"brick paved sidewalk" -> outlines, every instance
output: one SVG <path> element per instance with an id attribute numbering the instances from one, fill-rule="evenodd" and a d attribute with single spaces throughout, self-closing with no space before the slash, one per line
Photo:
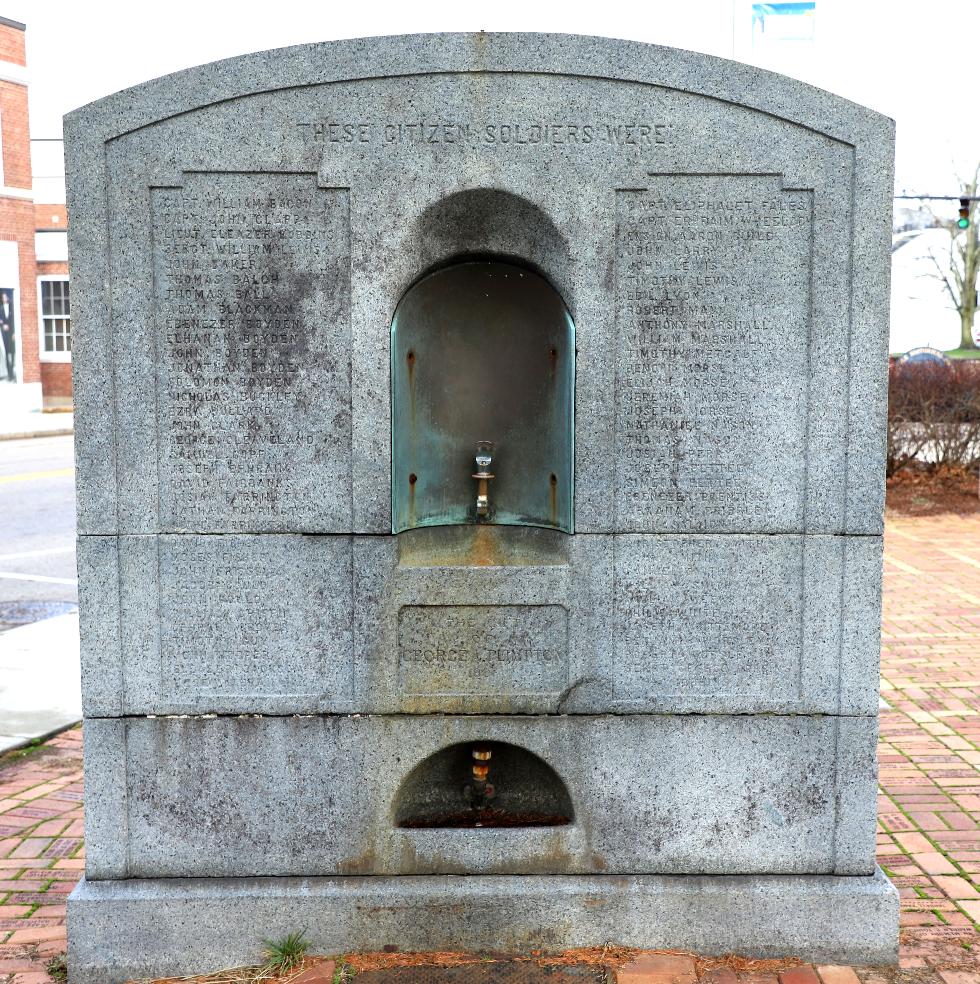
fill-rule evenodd
<path id="1" fill-rule="evenodd" d="M 882 654 L 882 695 L 890 707 L 882 712 L 879 862 L 894 880 L 902 897 L 902 947 L 900 972 L 856 968 L 863 984 L 898 981 L 914 984 L 980 984 L 980 707 L 980 517 L 890 518 L 887 526 Z M 7 757 L 0 766 L 0 984 L 48 984 L 47 962 L 64 951 L 64 901 L 82 870 L 81 732 L 73 729 L 23 757 Z M 777 975 L 781 984 L 854 984 L 855 978 L 850 970 L 803 967 Z M 741 975 L 756 984 L 776 984 L 777 974 Z"/>
<path id="2" fill-rule="evenodd" d="M 980 914 L 980 606 L 980 517 L 945 516 L 913 519 L 889 518 L 886 529 L 881 695 L 890 707 L 881 713 L 878 861 L 899 889 L 902 900 L 902 968 L 922 970 L 921 981 L 938 980 L 929 970 L 948 967 L 941 976 L 949 984 L 980 982 L 980 938 L 976 935 Z"/>
<path id="3" fill-rule="evenodd" d="M 79 727 L 51 739 L 43 748 L 26 754 L 8 753 L 0 773 L 0 975 L 2 984 L 46 984 L 53 979 L 45 971 L 49 961 L 65 951 L 65 901 L 83 872 L 82 741 Z"/>

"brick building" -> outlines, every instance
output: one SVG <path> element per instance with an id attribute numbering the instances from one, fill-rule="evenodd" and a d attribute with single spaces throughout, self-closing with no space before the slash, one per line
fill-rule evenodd
<path id="1" fill-rule="evenodd" d="M 64 203 L 63 162 L 60 140 L 36 141 L 33 146 L 45 161 L 35 183 L 29 125 L 25 25 L 0 16 L 0 341 L 4 350 L 0 363 L 0 413 L 71 405 L 71 353 L 67 250 L 67 217 Z"/>

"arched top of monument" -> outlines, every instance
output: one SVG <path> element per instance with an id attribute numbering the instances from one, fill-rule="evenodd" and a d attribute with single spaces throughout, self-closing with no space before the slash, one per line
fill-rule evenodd
<path id="1" fill-rule="evenodd" d="M 285 89 L 375 78 L 458 73 L 497 73 L 569 76 L 638 83 L 696 94 L 756 110 L 854 145 L 870 140 L 892 140 L 895 122 L 880 113 L 792 78 L 733 61 L 696 52 L 631 41 L 568 34 L 480 32 L 389 36 L 314 43 L 242 55 L 173 73 L 111 95 L 73 111 L 65 116 L 66 138 L 73 144 L 92 141 L 102 143 L 154 123 L 220 102 Z"/>
<path id="2" fill-rule="evenodd" d="M 574 318 L 576 345 L 574 521 L 552 523 L 579 532 L 881 532 L 893 122 L 878 114 L 794 80 L 701 54 L 630 42 L 564 35 L 479 33 L 339 41 L 247 55 L 178 73 L 104 99 L 69 115 L 65 127 L 73 296 L 73 345 L 83 532 L 389 533 L 390 529 L 391 427 L 389 328 L 400 297 L 422 274 L 460 259 L 505 260 L 546 275 Z M 459 473 L 470 483 L 469 445 Z M 107 415 L 106 376 L 116 383 Z"/>

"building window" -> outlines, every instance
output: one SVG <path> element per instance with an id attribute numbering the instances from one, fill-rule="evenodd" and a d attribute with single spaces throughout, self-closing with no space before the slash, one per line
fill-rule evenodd
<path id="1" fill-rule="evenodd" d="M 44 277 L 39 279 L 40 319 L 40 354 L 43 361 L 70 361 L 71 345 L 71 335 L 69 281 L 67 277 Z"/>

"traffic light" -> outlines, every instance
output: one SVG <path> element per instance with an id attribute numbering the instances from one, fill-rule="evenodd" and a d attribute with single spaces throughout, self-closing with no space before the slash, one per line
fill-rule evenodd
<path id="1" fill-rule="evenodd" d="M 961 229 L 967 229 L 970 224 L 970 199 L 962 196 L 959 200 L 959 210 L 958 227 Z"/>

